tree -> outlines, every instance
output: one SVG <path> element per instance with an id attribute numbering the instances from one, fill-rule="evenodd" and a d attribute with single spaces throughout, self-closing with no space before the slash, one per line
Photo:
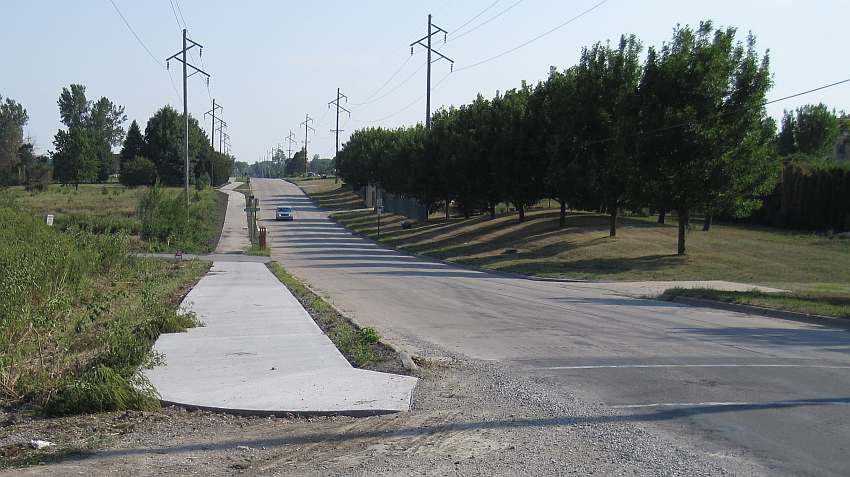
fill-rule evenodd
<path id="1" fill-rule="evenodd" d="M 794 146 L 790 153 L 797 152 L 814 156 L 824 156 L 831 155 L 839 130 L 839 117 L 825 105 L 821 103 L 816 105 L 806 105 L 796 109 L 796 114 L 790 122 L 790 133 L 785 130 L 785 121 L 783 121 L 783 130 L 779 137 L 792 136 Z M 786 116 L 790 117 L 792 113 L 786 112 Z"/>
<path id="2" fill-rule="evenodd" d="M 305 175 L 304 166 L 306 154 L 306 151 L 303 149 L 294 154 L 290 159 L 285 162 L 284 172 L 285 176 L 290 177 L 296 176 Z"/>
<path id="3" fill-rule="evenodd" d="M 589 49 L 584 49 L 579 64 L 576 69 L 576 119 L 580 122 L 577 130 L 584 163 L 582 167 L 590 173 L 592 186 L 599 203 L 604 206 L 610 217 L 609 236 L 616 236 L 618 215 L 630 196 L 629 191 L 635 182 L 637 167 L 634 133 L 638 116 L 637 92 L 641 76 L 639 56 L 642 47 L 634 36 L 622 36 L 617 49 L 612 49 L 609 45 L 597 44 Z"/>
<path id="4" fill-rule="evenodd" d="M 56 151 L 63 162 L 62 167 L 86 167 L 83 171 L 62 170 L 55 174 L 59 178 L 74 178 L 70 180 L 78 185 L 80 177 L 87 181 L 106 181 L 115 170 L 114 159 L 111 150 L 122 141 L 124 133 L 123 124 L 126 120 L 123 106 L 117 106 L 104 96 L 94 103 L 86 99 L 86 87 L 79 84 L 73 84 L 68 88 L 63 88 L 58 101 L 60 117 L 67 130 L 67 137 L 59 138 L 61 131 L 57 135 L 54 142 L 57 146 L 68 145 L 72 147 L 71 151 Z M 97 162 L 96 175 L 90 179 L 88 169 L 93 161 Z M 86 153 L 94 157 L 72 158 L 67 155 L 71 152 Z M 83 141 L 86 147 L 78 147 Z M 81 135 L 79 131 L 86 131 Z"/>
<path id="5" fill-rule="evenodd" d="M 685 237 L 691 211 L 699 208 L 707 210 L 740 197 L 761 168 L 768 167 L 770 156 L 765 153 L 764 143 L 772 141 L 764 132 L 765 98 L 771 84 L 767 54 L 760 59 L 755 51 L 755 37 L 749 36 L 745 45 L 735 42 L 736 29 L 732 28 L 715 30 L 711 22 L 702 22 L 697 30 L 686 27 L 676 28 L 672 41 L 663 46 L 660 52 L 650 49 L 640 88 L 641 103 L 640 142 L 644 181 L 653 181 L 652 190 L 663 191 L 663 200 L 677 211 L 679 224 L 677 252 L 682 255 L 686 252 Z"/>
<path id="6" fill-rule="evenodd" d="M 157 176 L 156 168 L 152 161 L 140 156 L 134 158 L 121 164 L 120 180 L 121 184 L 130 187 L 152 185 L 156 184 Z"/>
<path id="7" fill-rule="evenodd" d="M 97 153 L 97 140 L 93 137 L 90 130 L 79 127 L 74 127 L 66 131 L 58 131 L 54 140 L 55 150 L 52 157 L 54 168 L 54 178 L 64 184 L 73 184 L 77 189 L 80 183 L 92 182 L 97 179 L 100 168 Z"/>
<path id="8" fill-rule="evenodd" d="M 43 191 L 48 187 L 51 178 L 50 173 L 50 167 L 47 156 L 36 156 L 34 153 L 33 143 L 25 143 L 19 149 L 18 154 L 19 162 L 24 172 L 24 183 L 26 191 Z"/>
<path id="9" fill-rule="evenodd" d="M 170 106 L 165 106 L 159 110 L 148 120 L 145 131 L 145 157 L 155 163 L 161 183 L 170 186 L 178 186 L 183 184 L 185 180 L 185 152 L 184 148 L 185 126 L 183 116 Z M 196 119 L 189 116 L 189 176 L 193 179 L 196 175 L 196 169 L 206 155 L 212 151 L 209 139 L 204 131 L 199 127 Z"/>
<path id="10" fill-rule="evenodd" d="M 134 119 L 129 128 L 120 153 L 120 163 L 122 167 L 124 163 L 128 162 L 139 156 L 144 156 L 146 149 L 146 143 L 141 131 L 136 121 Z"/>
<path id="11" fill-rule="evenodd" d="M 7 97 L 5 102 L 0 103 L 0 186 L 18 183 L 21 179 L 20 162 L 17 153 L 24 143 L 23 138 L 23 128 L 28 121 L 27 111 L 19 103 Z M 0 101 L 4 100 L 0 95 Z"/>

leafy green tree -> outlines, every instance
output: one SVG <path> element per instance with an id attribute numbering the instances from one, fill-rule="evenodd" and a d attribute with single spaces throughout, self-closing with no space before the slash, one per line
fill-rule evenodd
<path id="1" fill-rule="evenodd" d="M 153 162 L 141 156 L 138 156 L 121 164 L 120 183 L 129 187 L 155 185 L 157 178 L 157 172 L 156 167 Z"/>
<path id="2" fill-rule="evenodd" d="M 304 163 L 305 164 L 306 151 L 303 149 L 294 154 L 285 164 L 284 171 L 285 176 L 290 177 L 305 175 Z"/>
<path id="3" fill-rule="evenodd" d="M 38 156 L 34 154 L 33 144 L 27 143 L 20 147 L 18 153 L 19 163 L 24 172 L 24 183 L 26 191 L 44 191 L 48 187 L 51 177 L 48 157 L 42 155 Z"/>
<path id="4" fill-rule="evenodd" d="M 821 103 L 816 105 L 806 105 L 797 109 L 792 123 L 792 132 L 794 143 L 794 152 L 815 156 L 831 156 L 839 131 L 839 117 L 825 105 Z M 788 133 L 784 131 L 780 135 Z"/>
<path id="5" fill-rule="evenodd" d="M 20 162 L 17 153 L 24 143 L 23 138 L 23 128 L 29 120 L 26 110 L 17 102 L 9 98 L 4 99 L 0 95 L 0 186 L 18 183 L 21 179 Z"/>
<path id="6" fill-rule="evenodd" d="M 73 151 L 84 151 L 94 158 L 68 158 L 68 151 L 56 151 L 65 162 L 62 167 L 77 165 L 87 167 L 78 173 L 65 170 L 57 172 L 56 177 L 86 177 L 87 181 L 106 181 L 116 169 L 111 149 L 121 143 L 124 133 L 123 124 L 126 120 L 123 106 L 116 106 L 109 99 L 102 97 L 94 103 L 86 99 L 86 87 L 79 84 L 74 84 L 62 89 L 58 102 L 60 117 L 69 134 L 77 130 L 86 130 L 86 148 L 74 148 Z M 94 178 L 88 178 L 88 168 L 92 160 L 96 161 L 97 172 Z M 76 140 L 69 141 L 65 139 L 60 141 L 58 133 L 54 144 L 61 145 L 68 144 L 72 145 L 77 144 Z M 82 137 L 75 133 L 74 137 Z"/>
<path id="7" fill-rule="evenodd" d="M 73 184 L 77 189 L 80 183 L 94 182 L 98 177 L 100 166 L 97 153 L 97 140 L 89 129 L 74 126 L 67 131 L 59 130 L 54 139 L 54 151 L 52 157 L 54 168 L 54 178 L 64 184 Z"/>
<path id="8" fill-rule="evenodd" d="M 146 151 L 146 143 L 138 124 L 134 119 L 129 128 L 120 153 L 120 163 L 123 167 L 123 164 L 132 160 L 138 156 L 143 156 Z"/>
<path id="9" fill-rule="evenodd" d="M 711 22 L 702 22 L 697 30 L 684 26 L 676 29 L 672 40 L 658 52 L 650 49 L 640 89 L 641 101 L 640 146 L 644 181 L 654 181 L 653 190 L 664 191 L 662 200 L 677 211 L 679 222 L 677 253 L 684 254 L 686 250 L 685 236 L 691 211 L 698 209 L 708 210 L 740 197 L 761 168 L 770 167 L 771 158 L 764 143 L 773 141 L 765 132 L 765 96 L 771 85 L 768 56 L 759 58 L 755 50 L 755 38 L 749 35 L 746 44 L 735 43 L 735 28 L 715 29 Z"/>
<path id="10" fill-rule="evenodd" d="M 184 148 L 185 126 L 183 116 L 170 106 L 165 106 L 159 110 L 148 120 L 145 131 L 145 157 L 152 161 L 157 167 L 159 178 L 163 185 L 174 186 L 183 185 L 185 178 L 185 153 Z M 211 150 L 209 139 L 206 134 L 199 126 L 197 120 L 189 115 L 189 177 L 194 179 L 197 166 Z"/>

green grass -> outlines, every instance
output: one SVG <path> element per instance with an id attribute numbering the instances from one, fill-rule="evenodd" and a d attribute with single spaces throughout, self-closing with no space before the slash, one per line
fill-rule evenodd
<path id="1" fill-rule="evenodd" d="M 257 245 L 253 245 L 245 250 L 245 255 L 254 256 L 259 256 L 270 257 L 270 250 L 268 247 L 264 248 L 261 248 Z"/>
<path id="2" fill-rule="evenodd" d="M 161 202 L 171 201 L 174 205 L 169 216 L 163 209 L 157 211 L 158 229 L 155 233 L 146 233 L 146 224 L 140 210 L 140 204 L 152 189 L 147 187 L 129 188 L 116 184 L 83 184 L 77 190 L 70 186 L 51 185 L 47 191 L 39 193 L 26 192 L 20 187 L 9 188 L 9 194 L 18 206 L 42 220 L 48 214 L 54 214 L 56 227 L 61 230 L 82 229 L 97 234 L 125 233 L 133 237 L 130 243 L 133 250 L 150 252 L 169 251 L 180 249 L 188 252 L 205 253 L 214 249 L 218 239 L 226 210 L 226 195 L 209 188 L 199 191 L 190 191 L 190 226 L 180 229 L 180 225 L 185 225 L 185 208 L 182 213 L 173 209 L 178 206 L 184 190 L 179 187 L 160 187 Z"/>
<path id="3" fill-rule="evenodd" d="M 159 333 L 182 331 L 198 324 L 194 318 L 177 316 L 176 308 L 185 291 L 209 269 L 209 263 L 163 261 L 137 258 L 129 253 L 128 238 L 125 234 L 94 234 L 78 229 L 63 231 L 50 227 L 18 207 L 0 204 L 0 221 L 7 225 L 0 229 L 0 318 L 0 406 L 33 405 L 47 416 L 126 409 L 151 409 L 159 406 L 155 393 L 138 372 L 140 367 L 156 364 L 159 358 L 150 351 Z"/>
<path id="4" fill-rule="evenodd" d="M 350 321 L 339 313 L 325 301 L 313 292 L 297 279 L 287 272 L 283 266 L 276 262 L 271 262 L 268 267 L 299 301 L 310 314 L 314 320 L 353 366 L 362 367 L 379 364 L 383 361 L 389 360 L 394 353 L 380 343 L 380 336 L 377 331 L 371 328 L 358 328 Z"/>
<path id="5" fill-rule="evenodd" d="M 836 318 L 850 319 L 850 297 L 846 294 L 814 293 L 766 293 L 753 290 L 743 292 L 723 291 L 708 289 L 689 289 L 676 288 L 665 291 L 664 295 L 698 298 L 730 303 L 752 305 L 776 310 L 789 311 Z"/>

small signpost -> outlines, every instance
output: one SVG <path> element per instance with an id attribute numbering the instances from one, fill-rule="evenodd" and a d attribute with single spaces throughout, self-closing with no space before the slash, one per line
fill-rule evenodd
<path id="1" fill-rule="evenodd" d="M 54 215 L 52 214 L 47 214 L 46 219 L 46 223 L 47 225 L 52 227 L 54 224 Z"/>
<path id="2" fill-rule="evenodd" d="M 183 257 L 183 251 L 178 249 L 175 253 L 175 259 L 180 260 L 182 261 Z"/>

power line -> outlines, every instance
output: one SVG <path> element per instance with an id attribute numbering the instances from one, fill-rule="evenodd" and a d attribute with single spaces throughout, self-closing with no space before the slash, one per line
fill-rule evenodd
<path id="1" fill-rule="evenodd" d="M 133 35 L 137 41 L 144 49 L 148 54 L 160 67 L 164 68 L 165 66 L 151 51 L 139 36 L 130 24 L 126 18 L 120 10 L 114 1 L 115 0 L 110 0 L 110 2 L 129 30 Z"/>
<path id="2" fill-rule="evenodd" d="M 457 70 L 459 72 L 473 68 L 511 53 L 547 36 L 552 33 L 568 25 L 590 13 L 611 0 L 602 0 L 586 10 L 543 33 L 527 41 L 496 55 L 474 63 L 462 67 Z"/>
<path id="3" fill-rule="evenodd" d="M 187 23 L 183 15 L 182 10 L 180 6 L 179 0 L 173 0 L 177 7 L 177 10 L 182 21 L 184 26 L 188 28 Z"/>
<path id="4" fill-rule="evenodd" d="M 456 35 L 451 38 L 448 42 L 455 41 L 471 33 L 495 20 L 503 15 L 524 1 L 525 0 L 518 0 L 506 8 L 502 10 L 492 17 L 464 32 Z"/>
<path id="5" fill-rule="evenodd" d="M 385 93 L 380 96 L 369 101 L 366 101 L 362 103 L 354 103 L 353 106 L 361 106 L 377 102 L 387 97 L 399 89 L 410 81 L 418 73 L 425 67 L 425 63 L 423 63 L 413 71 L 413 72 L 394 87 Z"/>
<path id="6" fill-rule="evenodd" d="M 368 104 L 370 100 L 382 90 L 388 84 L 393 80 L 411 60 L 414 57 L 408 56 L 402 64 L 398 68 L 377 90 L 367 97 L 363 103 L 356 103 L 352 105 L 359 106 Z"/>
<path id="7" fill-rule="evenodd" d="M 185 28 L 185 25 L 182 25 L 178 17 L 177 12 L 174 5 L 172 0 L 168 0 L 175 20 L 177 24 L 179 29 L 181 29 Z"/>
<path id="8" fill-rule="evenodd" d="M 453 70 L 454 60 L 436 51 L 432 47 L 432 37 L 442 32 L 445 38 L 449 32 L 438 26 L 433 24 L 431 13 L 427 18 L 427 31 L 426 36 L 410 44 L 411 52 L 412 56 L 414 53 L 414 47 L 417 45 L 425 48 L 427 53 L 426 64 L 427 68 L 426 79 L 426 112 L 425 125 L 426 129 L 430 128 L 431 112 L 430 104 L 431 82 L 431 67 L 432 63 L 441 60 L 445 60 L 449 62 L 451 66 L 450 71 Z M 438 58 L 432 61 L 432 54 L 436 54 Z"/>
<path id="9" fill-rule="evenodd" d="M 381 122 L 396 116 L 401 113 L 409 109 L 420 102 L 426 96 L 425 92 L 410 103 L 390 114 L 381 118 L 373 120 L 364 120 L 352 119 L 352 121 L 371 124 Z M 431 92 L 435 90 L 453 73 L 449 72 L 436 83 L 431 87 Z"/>
<path id="10" fill-rule="evenodd" d="M 496 0 L 486 7 L 477 14 L 468 20 L 460 26 L 454 29 L 450 34 L 454 34 L 468 25 L 485 13 L 501 1 L 502 0 Z"/>

